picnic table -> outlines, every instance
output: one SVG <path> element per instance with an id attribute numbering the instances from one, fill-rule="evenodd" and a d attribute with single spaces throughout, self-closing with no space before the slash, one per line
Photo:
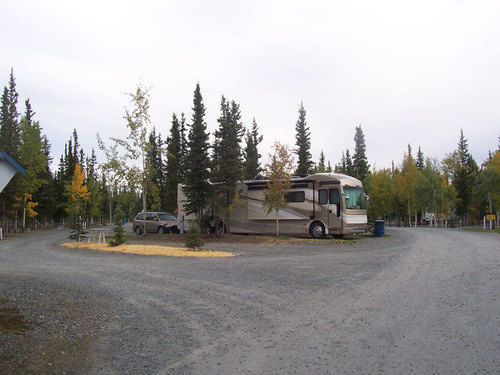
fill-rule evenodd
<path id="1" fill-rule="evenodd" d="M 80 235 L 78 241 L 80 241 L 83 239 L 87 239 L 89 244 L 92 241 L 96 242 L 96 237 L 99 244 L 101 241 L 106 244 L 106 234 L 108 233 L 108 229 L 106 228 L 89 228 L 88 230 L 88 234 L 86 234 Z"/>

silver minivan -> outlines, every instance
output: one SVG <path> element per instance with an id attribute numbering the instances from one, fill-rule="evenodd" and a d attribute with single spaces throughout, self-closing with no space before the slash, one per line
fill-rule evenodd
<path id="1" fill-rule="evenodd" d="M 164 212 L 146 212 L 144 219 L 144 214 L 140 211 L 133 220 L 133 230 L 138 236 L 145 232 L 158 233 L 177 233 L 178 229 L 177 218 L 173 214 Z"/>

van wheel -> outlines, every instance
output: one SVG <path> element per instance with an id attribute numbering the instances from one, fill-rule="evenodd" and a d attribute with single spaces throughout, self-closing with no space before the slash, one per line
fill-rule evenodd
<path id="1" fill-rule="evenodd" d="M 169 233 L 169 230 L 166 228 L 162 226 L 159 226 L 157 232 L 159 234 L 165 234 Z"/>
<path id="2" fill-rule="evenodd" d="M 325 230 L 324 225 L 320 222 L 315 222 L 311 225 L 310 229 L 310 233 L 312 237 L 317 239 L 322 238 L 325 236 Z"/>
<path id="3" fill-rule="evenodd" d="M 135 231 L 136 235 L 140 235 L 142 234 L 142 230 L 141 230 L 140 226 L 136 226 L 134 230 L 134 233 Z"/>

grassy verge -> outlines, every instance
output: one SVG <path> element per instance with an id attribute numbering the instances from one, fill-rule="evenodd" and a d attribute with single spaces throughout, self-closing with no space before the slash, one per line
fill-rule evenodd
<path id="1" fill-rule="evenodd" d="M 86 249 L 102 251 L 120 252 L 121 253 L 147 255 L 157 255 L 177 257 L 231 257 L 235 255 L 230 252 L 203 250 L 193 251 L 186 248 L 161 246 L 157 245 L 129 244 L 125 244 L 114 247 L 110 247 L 108 244 L 100 243 L 76 242 L 72 242 L 70 243 L 65 243 L 61 244 L 62 247 L 76 249 Z"/>

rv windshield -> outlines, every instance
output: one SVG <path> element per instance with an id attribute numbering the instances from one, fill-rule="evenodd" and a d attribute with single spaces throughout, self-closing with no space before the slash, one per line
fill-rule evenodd
<path id="1" fill-rule="evenodd" d="M 361 187 L 344 186 L 344 194 L 350 198 L 346 200 L 346 209 L 366 209 L 366 201 L 364 191 Z"/>

